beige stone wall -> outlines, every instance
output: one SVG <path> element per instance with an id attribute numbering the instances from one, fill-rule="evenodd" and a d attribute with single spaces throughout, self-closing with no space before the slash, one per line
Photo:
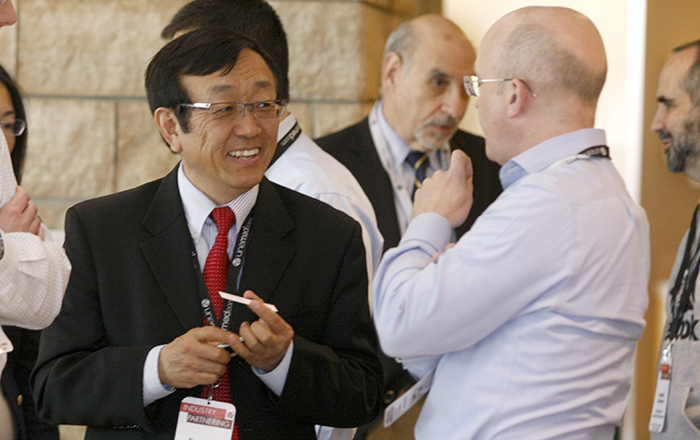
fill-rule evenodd
<path id="1" fill-rule="evenodd" d="M 40 207 L 42 218 L 52 228 L 62 228 L 66 208 L 80 201 L 132 187 L 166 174 L 179 161 L 164 145 L 151 119 L 143 86 L 143 73 L 149 60 L 163 44 L 159 34 L 169 19 L 187 0 L 15 0 L 19 13 L 18 25 L 0 30 L 0 61 L 17 79 L 24 92 L 28 114 L 29 139 L 23 184 Z M 279 12 L 289 38 L 291 107 L 305 131 L 314 137 L 339 129 L 363 118 L 379 94 L 379 74 L 384 41 L 389 33 L 403 20 L 424 12 L 440 10 L 440 2 L 436 0 L 279 0 L 270 2 Z"/>

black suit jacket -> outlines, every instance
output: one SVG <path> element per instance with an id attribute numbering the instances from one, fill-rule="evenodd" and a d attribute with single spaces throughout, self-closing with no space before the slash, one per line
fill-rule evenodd
<path id="1" fill-rule="evenodd" d="M 7 356 L 7 363 L 2 372 L 1 385 L 3 395 L 7 402 L 11 412 L 16 440 L 59 440 L 59 431 L 57 426 L 39 418 L 34 407 L 34 402 L 30 388 L 30 374 L 36 362 L 40 336 L 40 331 L 11 326 L 2 326 L 3 330 L 12 343 L 14 348 Z"/>
<path id="2" fill-rule="evenodd" d="M 384 250 L 398 245 L 401 235 L 397 217 L 391 181 L 382 164 L 372 139 L 368 118 L 362 122 L 316 140 L 317 144 L 347 167 L 358 181 L 372 203 L 377 219 L 379 229 L 384 238 Z M 473 185 L 474 189 L 473 197 L 474 201 L 471 211 L 465 222 L 456 230 L 458 238 L 470 229 L 476 219 L 498 196 L 503 191 L 498 175 L 500 166 L 486 157 L 484 139 L 466 132 L 458 130 L 450 142 L 451 150 L 462 149 L 471 159 L 474 171 Z"/>
<path id="3" fill-rule="evenodd" d="M 176 169 L 165 178 L 128 191 L 78 204 L 69 210 L 66 217 L 66 251 L 73 268 L 61 312 L 42 337 L 39 356 L 32 378 L 40 413 L 56 422 L 88 425 L 87 439 L 172 439 L 180 402 L 186 396 L 200 396 L 203 388 L 181 389 L 143 409 L 142 382 L 144 361 L 151 347 L 168 343 L 192 328 L 201 327 L 203 319 L 198 297 L 206 291 L 178 191 Z M 280 316 L 295 329 L 293 358 L 282 395 L 277 398 L 253 373 L 243 358 L 234 357 L 229 365 L 230 385 L 241 439 L 315 439 L 313 424 L 344 427 L 358 426 L 377 415 L 382 372 L 376 356 L 377 340 L 368 311 L 366 265 L 359 224 L 325 204 L 263 180 L 254 210 L 240 292 L 251 289 L 263 299 L 278 306 Z M 246 306 L 234 305 L 231 323 L 234 330 L 244 321 L 252 322 L 256 317 Z"/>

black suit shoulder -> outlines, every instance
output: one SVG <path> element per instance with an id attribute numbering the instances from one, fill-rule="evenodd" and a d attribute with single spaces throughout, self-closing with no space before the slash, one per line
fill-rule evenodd
<path id="1" fill-rule="evenodd" d="M 371 202 L 376 215 L 378 227 L 384 239 L 384 250 L 396 246 L 400 240 L 400 232 L 391 181 L 382 164 L 373 141 L 369 125 L 369 121 L 366 117 L 363 121 L 339 131 L 316 140 L 318 145 L 344 165 L 354 176 Z"/>
<path id="2" fill-rule="evenodd" d="M 298 222 L 319 221 L 323 219 L 329 224 L 319 224 L 315 226 L 323 228 L 334 229 L 340 228 L 350 231 L 357 225 L 359 228 L 359 223 L 343 212 L 338 210 L 327 204 L 316 199 L 272 182 L 270 182 L 276 193 L 280 199 L 288 213 Z"/>

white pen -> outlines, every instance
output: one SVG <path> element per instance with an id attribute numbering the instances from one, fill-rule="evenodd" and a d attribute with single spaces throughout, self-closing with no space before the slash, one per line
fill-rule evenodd
<path id="1" fill-rule="evenodd" d="M 224 299 L 246 305 L 250 304 L 252 300 L 236 295 L 228 293 L 223 291 L 219 291 L 219 295 Z M 278 309 L 274 305 L 267 303 L 262 303 L 267 307 L 274 312 L 278 312 Z"/>

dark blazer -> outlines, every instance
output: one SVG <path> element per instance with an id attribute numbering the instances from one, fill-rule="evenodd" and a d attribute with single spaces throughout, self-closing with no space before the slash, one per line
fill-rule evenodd
<path id="1" fill-rule="evenodd" d="M 370 130 L 368 117 L 362 122 L 316 140 L 317 144 L 348 168 L 360 184 L 372 203 L 377 219 L 379 229 L 384 238 L 384 250 L 397 246 L 401 237 L 395 206 L 391 181 L 382 164 L 373 142 Z M 503 192 L 498 175 L 500 166 L 486 158 L 484 139 L 466 132 L 458 130 L 450 142 L 451 150 L 462 149 L 471 159 L 474 171 L 474 202 L 467 220 L 456 230 L 458 238 L 469 230 L 478 216 Z"/>
<path id="2" fill-rule="evenodd" d="M 70 209 L 66 217 L 66 251 L 73 267 L 61 313 L 42 336 L 39 357 L 32 379 L 40 413 L 55 422 L 88 425 L 87 439 L 173 439 L 180 401 L 186 396 L 200 396 L 203 388 L 181 389 L 143 409 L 142 382 L 144 361 L 151 347 L 168 343 L 192 328 L 203 326 L 203 317 L 198 298 L 206 292 L 178 190 L 177 168 L 164 178 L 125 192 L 81 203 Z M 282 396 L 276 397 L 253 373 L 243 358 L 233 357 L 229 367 L 230 384 L 241 439 L 315 439 L 314 424 L 343 427 L 358 426 L 377 415 L 382 371 L 377 359 L 377 339 L 368 311 L 366 266 L 360 226 L 345 215 L 320 202 L 263 180 L 253 212 L 254 217 L 240 290 L 250 289 L 279 309 L 279 313 L 295 330 L 293 357 Z M 236 330 L 243 321 L 252 322 L 256 317 L 246 306 L 234 305 L 231 327 Z"/>
<path id="3" fill-rule="evenodd" d="M 35 364 L 39 347 L 40 331 L 11 326 L 3 326 L 2 329 L 13 344 L 13 350 L 7 355 L 7 363 L 2 372 L 1 385 L 3 395 L 7 402 L 11 412 L 16 440 L 59 440 L 59 431 L 57 426 L 39 418 L 36 412 L 30 388 L 30 374 Z"/>

